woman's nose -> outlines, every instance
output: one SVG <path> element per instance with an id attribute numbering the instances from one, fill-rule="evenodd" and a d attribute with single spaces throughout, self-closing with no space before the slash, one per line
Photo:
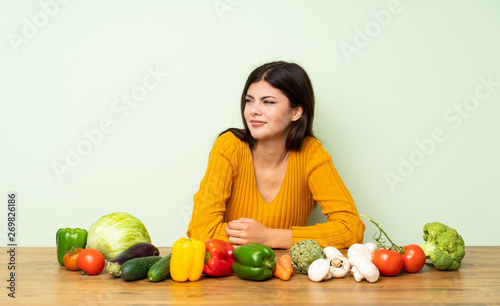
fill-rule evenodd
<path id="1" fill-rule="evenodd" d="M 261 113 L 260 104 L 258 103 L 254 103 L 252 104 L 251 113 L 253 115 L 260 115 Z"/>

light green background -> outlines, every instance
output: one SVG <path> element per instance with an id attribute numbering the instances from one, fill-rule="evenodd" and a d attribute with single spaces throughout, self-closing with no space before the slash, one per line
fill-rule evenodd
<path id="1" fill-rule="evenodd" d="M 231 126 L 240 127 L 239 98 L 248 73 L 259 65 L 272 60 L 296 61 L 310 73 L 317 99 L 315 133 L 330 154 L 359 211 L 377 220 L 398 244 L 422 243 L 422 227 L 427 222 L 440 221 L 457 229 L 468 245 L 499 245 L 500 169 L 500 1 L 266 1 L 262 0 L 144 1 L 40 1 L 1 1 L 0 16 L 1 105 L 0 138 L 0 243 L 6 245 L 7 194 L 14 190 L 18 196 L 18 246 L 55 246 L 55 231 L 61 227 L 88 227 L 102 215 L 123 210 L 143 220 L 157 246 L 168 246 L 185 234 L 190 216 L 193 195 L 203 177 L 212 143 L 220 131 Z M 78 148 L 92 150 L 58 180 L 53 163 L 65 164 L 68 153 Z M 103 119 L 112 129 L 90 147 L 84 132 L 92 133 Z M 125 112 L 123 97 L 140 94 L 145 98 Z M 364 239 L 369 242 L 376 229 L 368 223 Z M 310 223 L 325 221 L 317 208 Z M 151 78 L 148 69 L 161 71 L 159 81 Z"/>

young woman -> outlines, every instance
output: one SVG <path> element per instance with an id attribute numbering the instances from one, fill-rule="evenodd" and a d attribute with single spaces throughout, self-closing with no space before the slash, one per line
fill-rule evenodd
<path id="1" fill-rule="evenodd" d="M 236 246 L 251 243 L 259 243 L 274 248 L 289 248 L 299 240 L 314 239 L 321 247 L 332 246 L 343 248 L 363 241 L 364 225 L 359 216 L 351 196 L 334 168 L 331 157 L 313 135 L 314 97 L 312 86 L 307 73 L 297 64 L 280 61 L 266 64 L 256 68 L 249 76 L 241 96 L 241 111 L 244 129 L 228 129 L 217 138 L 211 152 L 206 173 L 195 196 L 192 217 L 187 233 L 188 237 L 204 241 L 213 238 L 222 239 Z M 326 223 L 307 226 L 308 218 L 317 202 L 328 219 Z"/>

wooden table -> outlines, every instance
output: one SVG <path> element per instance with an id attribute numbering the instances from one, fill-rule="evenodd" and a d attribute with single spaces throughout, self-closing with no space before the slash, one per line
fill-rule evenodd
<path id="1" fill-rule="evenodd" d="M 307 276 L 295 273 L 289 281 L 284 281 L 274 278 L 261 282 L 243 280 L 234 275 L 222 278 L 212 278 L 204 276 L 197 282 L 178 283 L 169 279 L 159 283 L 151 283 L 146 279 L 133 282 L 128 282 L 110 275 L 103 271 L 100 275 L 94 276 L 82 275 L 78 272 L 70 271 L 56 263 L 56 248 L 35 248 L 21 247 L 15 248 L 15 299 L 8 297 L 9 273 L 8 267 L 11 259 L 8 253 L 9 248 L 0 248 L 0 277 L 1 283 L 0 304 L 16 302 L 23 305 L 31 304 L 66 305 L 73 303 L 80 305 L 95 305 L 115 303 L 124 304 L 239 304 L 292 304 L 337 303 L 342 304 L 353 303 L 436 304 L 456 303 L 469 304 L 500 304 L 500 246 L 492 247 L 467 247 L 464 261 L 461 269 L 457 271 L 440 271 L 426 265 L 423 270 L 415 274 L 403 273 L 394 277 L 381 277 L 377 283 L 356 282 L 352 276 L 315 283 L 310 281 Z M 167 255 L 172 248 L 160 248 L 160 255 Z M 277 258 L 287 250 L 276 250 Z"/>

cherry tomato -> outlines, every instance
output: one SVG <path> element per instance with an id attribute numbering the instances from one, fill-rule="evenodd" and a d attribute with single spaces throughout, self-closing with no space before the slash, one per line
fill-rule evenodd
<path id="1" fill-rule="evenodd" d="M 398 274 L 402 270 L 403 264 L 403 258 L 401 254 L 395 251 L 387 249 L 380 249 L 375 252 L 372 261 L 379 271 L 381 275 L 390 276 L 394 276 Z"/>
<path id="2" fill-rule="evenodd" d="M 98 251 L 94 249 L 88 248 L 79 253 L 77 260 L 78 267 L 88 274 L 91 275 L 96 275 L 102 272 L 105 264 L 105 260 L 103 255 Z"/>
<path id="3" fill-rule="evenodd" d="M 422 269 L 425 264 L 426 257 L 424 252 L 421 247 L 415 244 L 410 244 L 405 247 L 405 251 L 403 255 L 403 270 L 410 273 L 414 273 L 418 272 Z"/>
<path id="4" fill-rule="evenodd" d="M 77 259 L 79 255 L 84 249 L 81 247 L 74 247 L 65 254 L 63 258 L 63 262 L 67 269 L 74 271 L 80 270 L 80 269 L 77 264 Z"/>

